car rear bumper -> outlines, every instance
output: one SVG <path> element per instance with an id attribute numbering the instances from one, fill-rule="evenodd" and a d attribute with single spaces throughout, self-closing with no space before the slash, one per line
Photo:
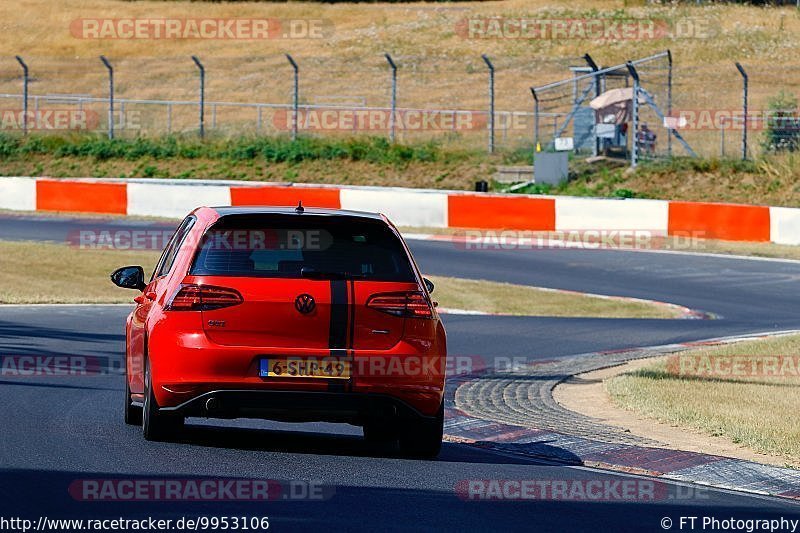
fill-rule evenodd
<path id="1" fill-rule="evenodd" d="M 185 416 L 216 418 L 254 418 L 298 422 L 319 421 L 356 424 L 361 425 L 368 420 L 424 420 L 433 421 L 436 416 L 427 416 L 409 404 L 393 396 L 382 394 L 343 392 L 323 392 L 272 390 L 214 390 L 202 394 L 173 407 L 161 407 L 160 412 L 178 414 Z"/>
<path id="2" fill-rule="evenodd" d="M 299 358 L 331 358 L 331 350 L 218 345 L 210 341 L 203 333 L 195 331 L 170 332 L 165 330 L 150 336 L 150 361 L 154 393 L 159 406 L 174 408 L 214 391 L 246 391 L 254 394 L 273 393 L 279 396 L 284 393 L 312 393 L 323 402 L 325 397 L 322 393 L 341 395 L 346 399 L 352 397 L 387 397 L 406 405 L 425 416 L 433 416 L 438 411 L 443 395 L 446 373 L 446 347 L 443 339 L 439 342 L 400 342 L 389 350 L 341 350 L 341 356 L 350 362 L 352 369 L 350 379 L 267 377 L 260 376 L 260 364 L 262 360 L 286 357 Z M 282 408 L 287 412 L 296 408 L 289 403 Z"/>

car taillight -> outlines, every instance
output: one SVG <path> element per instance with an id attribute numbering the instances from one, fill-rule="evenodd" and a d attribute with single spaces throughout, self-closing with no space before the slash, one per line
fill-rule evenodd
<path id="1" fill-rule="evenodd" d="M 243 302 L 243 298 L 239 292 L 233 289 L 211 286 L 183 285 L 164 309 L 174 311 L 198 311 L 218 309 L 237 305 Z"/>
<path id="2" fill-rule="evenodd" d="M 403 292 L 401 293 L 384 293 L 371 296 L 367 302 L 367 306 L 376 310 L 397 316 L 412 318 L 432 318 L 432 309 L 425 295 L 421 292 Z"/>

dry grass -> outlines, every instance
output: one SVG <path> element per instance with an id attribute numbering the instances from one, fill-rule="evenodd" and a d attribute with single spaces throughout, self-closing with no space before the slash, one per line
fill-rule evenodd
<path id="1" fill-rule="evenodd" d="M 800 48 L 800 18 L 795 9 L 721 5 L 700 7 L 687 3 L 680 5 L 625 7 L 631 3 L 618 0 L 579 0 L 557 3 L 545 0 L 507 0 L 503 2 L 344 4 L 233 2 L 170 2 L 99 0 L 65 0 L 54 10 L 50 0 L 33 0 L 6 10 L 0 46 L 9 53 L 0 63 L 0 92 L 19 92 L 19 69 L 12 57 L 16 52 L 26 56 L 33 72 L 31 94 L 104 94 L 106 73 L 96 56 L 104 53 L 116 63 L 118 97 L 195 99 L 197 71 L 188 56 L 198 54 L 208 68 L 208 100 L 290 102 L 290 69 L 282 53 L 290 51 L 301 64 L 301 101 L 308 103 L 346 102 L 385 106 L 388 102 L 388 70 L 382 54 L 391 51 L 400 65 L 400 106 L 486 109 L 486 69 L 479 55 L 486 52 L 497 64 L 497 109 L 531 110 L 530 86 L 569 77 L 568 66 L 582 64 L 580 57 L 588 51 L 605 66 L 671 48 L 676 61 L 676 108 L 738 108 L 740 104 L 740 79 L 731 62 L 739 59 L 751 72 L 751 107 L 762 108 L 779 87 L 800 88 L 800 69 L 787 66 Z M 186 17 L 324 19 L 334 30 L 324 39 L 220 40 L 100 40 L 75 38 L 70 32 L 70 23 L 81 18 L 182 18 Z M 671 22 L 693 19 L 705 21 L 714 33 L 712 38 L 668 38 L 604 42 L 581 39 L 466 39 L 455 28 L 463 19 L 493 16 L 525 18 L 647 18 Z M 172 110 L 175 129 L 191 128 L 197 111 L 189 106 Z M 716 153 L 718 134 L 700 135 L 689 141 Z M 529 140 L 528 130 L 517 132 L 516 141 Z M 237 112 L 220 109 L 220 123 L 225 123 L 225 114 Z M 729 151 L 736 152 L 734 135 Z"/>
<path id="2" fill-rule="evenodd" d="M 593 192 L 598 195 L 610 195 L 616 187 L 626 188 L 636 192 L 637 196 L 677 200 L 695 201 L 700 200 L 718 202 L 743 203 L 792 207 L 800 205 L 800 156 L 796 153 L 789 152 L 768 155 L 756 160 L 752 165 L 742 165 L 736 169 L 709 162 L 707 170 L 695 170 L 676 163 L 673 168 L 645 168 L 633 173 L 623 174 L 623 178 L 617 181 L 607 180 L 604 184 L 602 174 L 588 177 L 582 185 L 587 188 L 598 186 Z M 751 136 L 757 144 L 760 137 L 757 133 Z"/>
<path id="3" fill-rule="evenodd" d="M 698 429 L 715 436 L 723 436 L 754 451 L 784 458 L 794 464 L 800 463 L 800 419 L 796 416 L 800 405 L 800 376 L 789 368 L 778 377 L 765 373 L 719 377 L 696 376 L 681 377 L 663 357 L 644 369 L 616 377 L 605 383 L 614 402 L 619 406 L 665 423 Z M 693 350 L 681 353 L 681 357 L 745 356 L 754 361 L 777 355 L 792 356 L 800 353 L 800 336 L 789 336 Z"/>
<path id="4" fill-rule="evenodd" d="M 153 251 L 86 250 L 64 244 L 0 241 L 0 303 L 121 303 L 133 301 L 134 291 L 116 288 L 108 277 L 114 269 L 127 265 L 142 265 L 151 272 L 160 254 Z"/>
<path id="5" fill-rule="evenodd" d="M 98 97 L 106 95 L 106 72 L 96 57 L 103 53 L 114 61 L 117 98 L 188 100 L 192 104 L 172 108 L 172 132 L 194 132 L 196 126 L 197 70 L 188 57 L 197 53 L 207 66 L 207 101 L 289 103 L 291 99 L 291 70 L 283 54 L 290 51 L 301 65 L 300 104 L 387 106 L 389 101 L 388 70 L 382 53 L 391 52 L 399 65 L 399 107 L 486 110 L 486 68 L 479 55 L 486 52 L 495 61 L 497 110 L 531 112 L 529 87 L 569 77 L 569 65 L 583 65 L 582 55 L 588 52 L 604 66 L 670 49 L 675 59 L 675 110 L 740 109 L 742 82 L 732 62 L 739 59 L 750 72 L 750 108 L 759 111 L 780 88 L 800 95 L 800 66 L 795 59 L 800 48 L 800 13 L 791 7 L 774 8 L 728 5 L 695 6 L 691 3 L 656 6 L 622 0 L 578 0 L 566 3 L 541 0 L 508 0 L 501 2 L 350 4 L 239 2 L 175 2 L 100 0 L 64 0 L 55 10 L 49 0 L 32 0 L 6 11 L 0 45 L 9 53 L 0 60 L 0 93 L 18 94 L 21 90 L 20 70 L 12 54 L 22 54 L 31 66 L 31 94 L 80 94 Z M 1 173 L 62 176 L 227 177 L 256 180 L 320 182 L 469 189 L 476 179 L 489 179 L 499 159 L 476 160 L 461 164 L 421 164 L 402 169 L 353 164 L 308 163 L 269 166 L 213 161 L 117 161 L 101 163 L 88 159 L 34 157 L 3 162 Z M 222 40 L 102 40 L 75 38 L 69 25 L 80 18 L 180 18 L 209 18 L 322 19 L 332 31 L 321 39 Z M 613 186 L 628 188 L 645 197 L 796 205 L 800 200 L 800 178 L 795 161 L 779 159 L 765 163 L 759 172 L 716 172 L 636 173 Z M 664 20 L 673 26 L 680 21 L 700 21 L 709 26 L 711 37 L 602 41 L 579 39 L 467 39 L 456 28 L 464 19 L 494 17 L 535 19 L 632 18 Z M 211 136 L 255 133 L 256 111 L 221 107 L 207 110 L 206 125 Z M 487 139 L 482 127 L 466 132 L 399 132 L 398 139 L 405 143 L 434 137 L 454 146 L 482 149 Z M 160 106 L 128 104 L 127 112 L 137 113 L 143 135 L 163 134 L 167 111 Z M 505 152 L 530 145 L 532 124 L 528 120 L 523 126 L 498 133 L 497 146 Z M 703 156 L 719 154 L 719 131 L 684 131 L 687 141 Z M 662 68 L 648 87 L 663 99 L 665 73 Z M 726 135 L 726 155 L 738 154 L 739 131 Z M 269 109 L 263 115 L 262 133 L 286 133 L 275 128 Z M 0 99 L 0 109 L 19 107 L 17 100 Z M 104 118 L 105 103 L 85 105 Z M 762 132 L 751 134 L 751 145 L 757 154 Z M 67 104 L 47 104 L 61 109 Z"/>
<path id="6" fill-rule="evenodd" d="M 529 315 L 563 317 L 639 318 L 676 318 L 679 314 L 671 308 L 642 302 L 622 301 L 569 293 L 546 291 L 532 287 L 513 284 L 492 282 L 485 280 L 473 280 L 445 277 L 429 277 L 436 285 L 434 296 L 442 307 L 449 308 L 518 315 Z"/>
<path id="7" fill-rule="evenodd" d="M 0 303 L 126 303 L 132 300 L 134 291 L 117 288 L 109 281 L 109 274 L 118 267 L 126 265 L 143 265 L 149 274 L 156 262 L 160 253 L 151 251 L 86 250 L 55 243 L 9 242 L 0 241 Z M 577 295 L 544 292 L 528 287 L 482 281 L 478 282 L 453 278 L 434 278 L 437 285 L 435 295 L 443 307 L 502 313 L 562 316 L 628 317 L 643 318 L 671 318 L 660 307 L 599 299 Z"/>

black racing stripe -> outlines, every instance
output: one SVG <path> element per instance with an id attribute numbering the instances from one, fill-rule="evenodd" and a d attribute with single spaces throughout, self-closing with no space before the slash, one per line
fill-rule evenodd
<path id="1" fill-rule="evenodd" d="M 349 320 L 349 339 L 348 348 L 353 349 L 354 347 L 354 334 L 355 320 L 356 308 L 355 281 L 351 280 L 350 283 L 350 290 L 349 309 L 350 313 Z"/>
<path id="2" fill-rule="evenodd" d="M 341 350 L 347 348 L 348 305 L 347 288 L 347 284 L 346 280 L 331 280 L 330 284 L 331 292 L 330 317 L 329 340 L 329 348 L 333 356 L 333 350 Z"/>
<path id="3" fill-rule="evenodd" d="M 354 363 L 355 359 L 354 340 L 355 317 L 356 313 L 356 307 L 355 280 L 350 280 L 350 291 L 349 308 L 350 312 L 349 323 L 349 342 L 348 346 L 349 350 L 349 359 Z M 347 392 L 352 392 L 352 375 L 351 379 L 347 381 L 345 388 Z"/>
<path id="4" fill-rule="evenodd" d="M 346 280 L 333 280 L 330 282 L 331 292 L 331 304 L 329 338 L 329 348 L 331 356 L 346 358 L 348 355 L 347 347 L 348 321 L 348 303 L 347 284 Z M 345 392 L 347 388 L 343 380 L 330 380 L 328 384 L 328 392 Z"/>

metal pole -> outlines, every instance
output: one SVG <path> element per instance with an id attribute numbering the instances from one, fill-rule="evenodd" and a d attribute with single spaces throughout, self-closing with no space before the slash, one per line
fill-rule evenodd
<path id="1" fill-rule="evenodd" d="M 591 56 L 587 52 L 584 56 L 584 59 L 592 70 L 593 72 L 597 72 L 600 68 L 598 66 Z M 593 79 L 593 83 L 595 90 L 595 97 L 600 96 L 601 92 L 600 78 L 599 75 L 595 75 Z M 600 145 L 600 141 L 597 136 L 595 131 L 593 134 L 594 140 L 593 147 L 593 156 L 597 156 L 599 152 Z"/>
<path id="2" fill-rule="evenodd" d="M 27 136 L 28 124 L 28 94 L 29 72 L 27 65 L 18 54 L 15 58 L 21 66 L 23 70 L 23 117 L 22 121 L 23 127 L 23 133 Z"/>
<path id="3" fill-rule="evenodd" d="M 285 54 L 293 69 L 293 95 L 292 104 L 293 108 L 292 125 L 292 140 L 296 141 L 298 134 L 298 115 L 299 111 L 298 109 L 299 101 L 298 103 L 299 91 L 299 67 L 291 55 Z"/>
<path id="4" fill-rule="evenodd" d="M 720 130 L 721 135 L 720 140 L 720 158 L 724 158 L 725 154 L 725 122 L 724 117 L 721 119 Z"/>
<path id="5" fill-rule="evenodd" d="M 634 81 L 632 100 L 633 144 L 631 162 L 631 168 L 636 168 L 638 164 L 639 151 L 638 146 L 639 106 L 639 99 L 640 79 L 633 63 L 627 61 L 626 65 Z"/>
<path id="6" fill-rule="evenodd" d="M 205 132 L 205 127 L 204 123 L 205 117 L 204 109 L 205 99 L 205 70 L 203 65 L 197 56 L 193 55 L 191 57 L 199 70 L 200 78 L 200 90 L 199 113 L 199 134 L 201 138 L 204 138 Z"/>
<path id="7" fill-rule="evenodd" d="M 108 101 L 109 99 L 108 118 L 108 139 L 114 139 L 114 76 L 113 67 L 105 56 L 101 55 L 100 59 L 108 71 L 109 77 L 109 94 Z"/>
<path id="8" fill-rule="evenodd" d="M 534 99 L 534 121 L 533 144 L 533 148 L 534 154 L 533 158 L 535 162 L 536 153 L 539 151 L 539 101 L 538 96 L 534 88 L 531 88 L 531 92 Z"/>
<path id="9" fill-rule="evenodd" d="M 549 90 L 566 84 L 571 84 L 590 79 L 591 78 L 597 75 L 602 75 L 619 70 L 624 67 L 627 67 L 627 62 L 623 64 L 603 68 L 598 71 L 581 75 L 567 80 L 563 80 L 537 87 L 535 88 L 539 91 Z M 629 62 L 635 66 L 668 56 L 666 51 L 661 53 L 632 61 Z"/>
<path id="10" fill-rule="evenodd" d="M 385 52 L 384 56 L 389 64 L 391 69 L 391 104 L 390 127 L 390 140 L 393 144 L 396 139 L 396 114 L 397 92 L 397 67 L 391 56 Z"/>
<path id="11" fill-rule="evenodd" d="M 673 77 L 673 58 L 670 50 L 667 50 L 668 58 L 668 76 L 667 99 L 667 115 L 671 120 L 672 114 L 672 105 Z M 671 128 L 668 128 L 667 135 L 667 140 L 668 156 L 672 158 L 672 135 Z"/>
<path id="12" fill-rule="evenodd" d="M 487 55 L 483 54 L 482 58 L 486 64 L 489 70 L 489 140 L 489 153 L 494 153 L 495 147 L 495 70 L 493 65 Z"/>
<path id="13" fill-rule="evenodd" d="M 748 138 L 747 139 L 748 117 L 748 92 L 749 78 L 742 65 L 738 61 L 735 64 L 743 79 L 743 122 L 742 145 L 742 160 L 746 160 L 747 156 Z"/>

